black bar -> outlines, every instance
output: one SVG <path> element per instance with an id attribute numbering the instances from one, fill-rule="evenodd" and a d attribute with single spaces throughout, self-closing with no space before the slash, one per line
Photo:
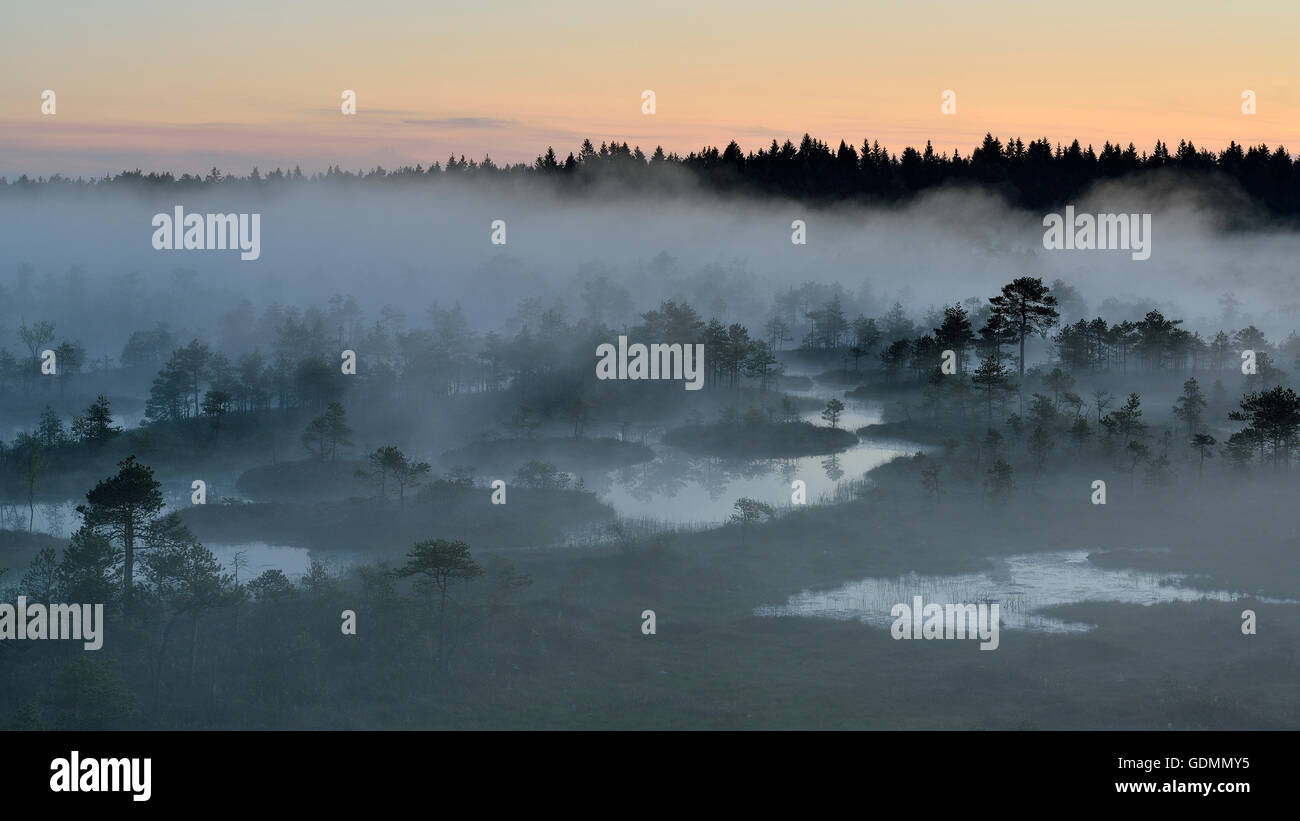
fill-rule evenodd
<path id="1" fill-rule="evenodd" d="M 55 810 L 66 807 L 126 811 L 247 809 L 258 806 L 332 810 L 408 806 L 447 810 L 462 802 L 499 808 L 504 801 L 540 812 L 584 805 L 603 792 L 625 794 L 616 806 L 677 806 L 701 792 L 763 807 L 770 801 L 806 804 L 851 802 L 866 811 L 889 804 L 923 808 L 1019 807 L 1019 813 L 1080 805 L 1160 807 L 1194 800 L 1215 811 L 1234 810 L 1246 803 L 1293 801 L 1294 734 L 1274 732 L 848 732 L 842 733 L 330 732 L 7 733 L 1 757 L 5 804 Z M 136 802 L 130 792 L 52 792 L 52 761 L 76 750 L 83 768 L 87 758 L 150 758 L 150 797 Z M 1248 785 L 1249 792 L 1161 792 L 1164 784 Z M 1155 794 L 1120 793 L 1117 784 L 1156 784 Z M 1120 759 L 1162 763 L 1156 766 L 1119 768 Z"/>

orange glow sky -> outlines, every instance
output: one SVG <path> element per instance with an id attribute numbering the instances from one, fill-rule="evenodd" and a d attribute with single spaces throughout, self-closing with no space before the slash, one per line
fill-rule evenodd
<path id="1" fill-rule="evenodd" d="M 126 0 L 73 10 L 54 3 L 9 4 L 0 27 L 0 174 L 97 174 L 135 168 L 196 172 L 215 166 L 238 173 L 300 164 L 307 172 L 336 164 L 352 169 L 443 161 L 451 153 L 503 162 L 530 161 L 551 144 L 563 157 L 586 137 L 685 152 L 736 138 L 747 151 L 807 132 L 833 143 L 876 139 L 894 151 L 932 139 L 939 150 L 968 152 L 985 134 L 1101 144 L 1107 139 L 1149 150 L 1156 139 L 1222 148 L 1230 140 L 1300 149 L 1300 4 L 1268 1 L 1245 10 L 1219 4 L 1100 2 L 1062 7 L 1026 2 L 840 3 L 542 3 L 520 0 L 461 2 L 258 2 L 223 0 L 209 17 L 195 3 Z M 359 114 L 348 118 L 338 111 L 341 90 L 357 91 Z M 940 115 L 940 92 L 957 92 L 957 116 Z M 57 114 L 42 116 L 40 94 L 46 88 L 57 92 Z M 641 90 L 657 92 L 657 114 L 641 114 Z M 1241 113 L 1242 90 L 1257 93 L 1258 114 Z"/>

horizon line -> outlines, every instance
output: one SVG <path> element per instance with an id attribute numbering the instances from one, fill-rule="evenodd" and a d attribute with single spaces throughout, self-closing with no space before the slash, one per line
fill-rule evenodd
<path id="1" fill-rule="evenodd" d="M 596 143 L 589 137 L 562 160 L 552 143 L 531 162 L 497 163 L 491 159 L 491 151 L 485 151 L 482 160 L 474 159 L 464 152 L 451 152 L 446 161 L 434 160 L 429 163 L 357 166 L 355 171 L 345 169 L 343 163 L 337 162 L 303 171 L 301 163 L 295 163 L 291 170 L 277 164 L 273 170 L 263 172 L 259 163 L 252 163 L 246 176 L 222 172 L 222 179 L 249 181 L 255 171 L 263 178 L 280 171 L 287 179 L 295 170 L 305 179 L 334 175 L 371 175 L 383 171 L 385 176 L 406 172 L 430 173 L 455 166 L 464 169 L 493 169 L 501 171 L 539 170 L 538 164 L 551 154 L 562 169 L 570 158 L 582 164 L 589 144 L 597 159 L 606 159 L 606 151 L 630 152 L 627 158 L 649 161 L 656 155 L 669 162 L 682 163 L 719 156 L 735 147 L 745 162 L 769 156 L 772 145 L 783 152 L 789 147 L 799 152 L 806 143 L 835 157 L 841 148 L 851 151 L 861 160 L 868 150 L 879 160 L 896 163 L 910 151 L 922 156 L 928 155 L 943 163 L 950 163 L 957 159 L 968 162 L 992 140 L 1002 149 L 1001 156 L 1012 159 L 1021 155 L 1008 151 L 1014 146 L 1027 152 L 1032 147 L 1046 145 L 1051 151 L 1050 158 L 1054 160 L 1076 150 L 1097 160 L 1109 148 L 1144 163 L 1163 150 L 1171 160 L 1177 156 L 1168 141 L 1157 138 L 1151 149 L 1138 151 L 1136 141 L 1104 141 L 1099 151 L 1091 141 L 1085 145 L 1077 138 L 1053 141 L 1047 137 L 1026 139 L 1016 136 L 1003 139 L 989 132 L 965 154 L 956 146 L 951 153 L 934 149 L 934 139 L 927 138 L 923 147 L 908 143 L 895 153 L 877 140 L 865 136 L 860 146 L 841 137 L 836 144 L 805 131 L 797 144 L 790 138 L 771 137 L 769 145 L 755 151 L 744 152 L 734 137 L 723 148 L 716 144 L 706 144 L 685 154 L 675 151 L 665 152 L 659 143 L 649 152 L 616 137 Z M 39 184 L 54 182 L 89 183 L 115 180 L 124 176 L 139 176 L 153 180 L 196 178 L 206 182 L 212 171 L 222 171 L 216 164 L 206 172 L 198 173 L 168 169 L 146 171 L 138 165 L 95 176 L 67 176 L 60 172 L 34 176 L 22 171 L 13 179 L 0 174 L 0 181 L 12 185 L 23 182 Z M 1243 154 L 1259 151 L 1291 157 L 1293 162 L 1300 162 L 1300 155 L 1293 157 L 1282 142 L 1271 148 L 1266 142 L 1246 143 L 1230 139 L 1227 145 L 1214 149 L 1198 146 L 1190 139 L 1180 137 L 1176 151 L 1190 150 L 1198 157 L 1212 157 L 1217 162 L 1235 148 Z"/>

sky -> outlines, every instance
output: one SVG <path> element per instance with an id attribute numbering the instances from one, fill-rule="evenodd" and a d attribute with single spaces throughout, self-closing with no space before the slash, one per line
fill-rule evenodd
<path id="1" fill-rule="evenodd" d="M 337 164 L 352 170 L 444 161 L 450 155 L 528 163 L 552 144 L 562 158 L 586 137 L 684 153 L 735 139 L 748 151 L 809 133 L 833 144 L 878 140 L 893 152 L 931 140 L 939 151 L 968 153 L 985 134 L 1100 145 L 1108 139 L 1149 151 L 1157 139 L 1220 149 L 1230 141 L 1300 149 L 1300 84 L 1294 33 L 1300 26 L 1300 4 L 1267 0 L 1243 14 L 1206 2 L 981 3 L 767 2 L 536 2 L 529 0 L 314 2 L 227 0 L 217 4 L 121 0 L 113 3 L 7 3 L 0 13 L 0 175 L 97 175 L 131 169 L 197 173 L 215 167 L 238 174 L 297 165 L 309 172 Z M 357 115 L 340 113 L 342 91 L 356 92 Z M 42 115 L 42 91 L 56 93 L 56 113 Z M 941 113 L 941 94 L 955 92 L 956 114 Z M 1244 90 L 1255 92 L 1256 114 L 1242 113 Z M 642 93 L 655 93 L 655 114 L 642 114 Z"/>

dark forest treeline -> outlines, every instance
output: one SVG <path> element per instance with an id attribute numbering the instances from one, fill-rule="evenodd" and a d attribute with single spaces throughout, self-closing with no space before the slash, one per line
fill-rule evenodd
<path id="1" fill-rule="evenodd" d="M 1038 209 L 1062 204 L 1098 181 L 1131 178 L 1168 168 L 1204 182 L 1211 173 L 1234 181 L 1263 209 L 1277 215 L 1300 214 L 1300 161 L 1281 146 L 1231 144 L 1217 153 L 1181 139 L 1174 150 L 1159 140 L 1149 152 L 1107 141 L 1099 151 L 1074 139 L 1067 147 L 1044 138 L 1024 142 L 1020 137 L 1003 141 L 989 134 L 968 154 L 939 152 L 928 140 L 923 150 L 909 146 L 895 154 L 869 138 L 858 149 L 841 140 L 836 148 L 805 133 L 799 145 L 773 140 L 768 148 L 746 154 L 733 139 L 724 149 L 709 146 L 683 156 L 657 148 L 650 154 L 616 140 L 595 146 L 589 139 L 562 160 L 552 146 L 532 163 L 497 165 L 486 155 L 481 162 L 452 156 L 444 163 L 352 172 L 333 166 L 323 173 L 304 174 L 299 167 L 262 174 L 256 167 L 246 178 L 212 169 L 206 174 L 130 171 L 98 179 L 68 178 L 61 175 L 31 179 L 25 174 L 12 182 L 0 177 L 0 191 L 38 188 L 119 186 L 194 189 L 218 185 L 257 186 L 357 180 L 392 182 L 450 179 L 545 178 L 570 191 L 605 179 L 642 186 L 681 181 L 681 173 L 711 189 L 775 194 L 806 200 L 868 199 L 894 201 L 934 188 L 955 184 L 971 184 L 995 189 L 1016 205 Z"/>

